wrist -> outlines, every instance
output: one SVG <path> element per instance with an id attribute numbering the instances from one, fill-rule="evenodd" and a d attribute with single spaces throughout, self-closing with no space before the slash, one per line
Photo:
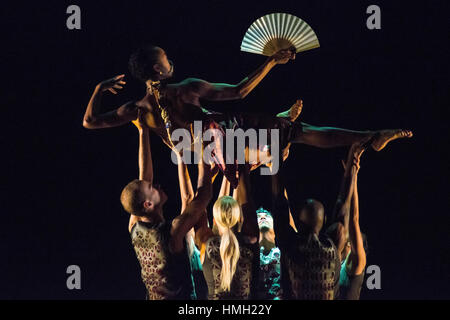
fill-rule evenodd
<path id="1" fill-rule="evenodd" d="M 266 60 L 266 62 L 267 66 L 271 68 L 275 66 L 277 63 L 274 57 L 272 56 L 270 57 Z"/>
<path id="2" fill-rule="evenodd" d="M 97 93 L 102 93 L 103 91 L 101 83 L 100 83 L 96 85 L 94 91 Z"/>

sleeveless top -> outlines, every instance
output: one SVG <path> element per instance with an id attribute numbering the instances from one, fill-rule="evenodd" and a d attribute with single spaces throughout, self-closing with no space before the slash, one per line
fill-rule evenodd
<path id="1" fill-rule="evenodd" d="M 240 257 L 238 261 L 231 285 L 230 292 L 224 292 L 220 287 L 220 276 L 222 264 L 220 253 L 220 236 L 214 236 L 207 241 L 206 248 L 205 260 L 203 264 L 203 270 L 208 287 L 208 300 L 215 300 L 229 299 L 236 300 L 244 300 L 253 299 L 258 277 L 259 259 L 258 243 L 250 244 L 246 243 L 240 235 L 236 234 L 239 243 L 240 253 Z"/>
<path id="2" fill-rule="evenodd" d="M 298 234 L 293 242 L 288 247 L 285 253 L 288 274 L 291 285 L 292 298 L 303 300 L 333 300 L 337 298 L 339 286 L 340 260 L 337 250 L 331 239 L 326 236 L 313 234 L 302 235 Z"/>
<path id="3" fill-rule="evenodd" d="M 361 289 L 363 284 L 365 271 L 358 275 L 348 275 L 346 267 L 350 253 L 349 253 L 344 260 L 341 265 L 340 271 L 339 288 L 339 300 L 359 300 L 360 296 Z"/>
<path id="4" fill-rule="evenodd" d="M 281 254 L 280 249 L 276 247 L 272 248 L 268 254 L 264 254 L 264 247 L 260 247 L 260 265 L 258 287 L 258 294 L 257 298 L 264 300 L 277 300 L 281 299 L 282 295 L 281 284 Z"/>
<path id="5" fill-rule="evenodd" d="M 141 267 L 141 276 L 147 291 L 147 299 L 152 300 L 178 299 L 189 300 L 193 291 L 191 278 L 189 257 L 186 249 L 186 245 L 181 253 L 174 254 L 170 252 L 169 247 L 171 222 L 164 222 L 157 225 L 149 223 L 138 222 L 132 227 L 131 234 L 132 243 Z"/>

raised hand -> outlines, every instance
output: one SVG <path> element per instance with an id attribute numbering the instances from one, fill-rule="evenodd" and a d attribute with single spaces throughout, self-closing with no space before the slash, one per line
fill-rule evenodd
<path id="1" fill-rule="evenodd" d="M 147 112 L 146 110 L 142 108 L 138 108 L 138 116 L 136 120 L 132 121 L 135 126 L 140 130 L 142 130 L 148 128 L 145 118 L 145 116 Z"/>
<path id="2" fill-rule="evenodd" d="M 296 56 L 296 51 L 295 47 L 291 47 L 291 48 L 281 50 L 274 54 L 271 58 L 278 64 L 285 64 L 290 60 L 294 60 Z"/>
<path id="3" fill-rule="evenodd" d="M 103 92 L 108 90 L 109 91 L 114 94 L 117 94 L 117 90 L 123 89 L 123 85 L 127 83 L 123 80 L 125 76 L 126 75 L 122 74 L 109 79 L 103 81 L 98 84 L 98 88 Z"/>

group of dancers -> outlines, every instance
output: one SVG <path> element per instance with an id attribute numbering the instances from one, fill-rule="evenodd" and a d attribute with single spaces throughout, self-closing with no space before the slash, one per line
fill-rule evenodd
<path id="1" fill-rule="evenodd" d="M 363 237 L 359 227 L 357 180 L 361 155 L 368 147 L 380 152 L 391 140 L 412 137 L 412 132 L 405 130 L 355 131 L 330 127 L 318 127 L 298 121 L 303 105 L 298 99 L 289 110 L 273 115 L 240 112 L 218 113 L 201 108 L 200 100 L 218 101 L 242 99 L 254 89 L 273 67 L 295 59 L 295 52 L 289 49 L 282 50 L 271 56 L 257 70 L 237 84 L 211 83 L 201 79 L 189 78 L 179 83 L 168 84 L 167 80 L 173 75 L 174 66 L 162 48 L 145 44 L 130 56 L 129 65 L 131 74 L 146 84 L 147 92 L 142 99 L 129 102 L 110 112 L 101 112 L 101 99 L 106 90 L 115 94 L 125 85 L 124 74 L 102 82 L 97 85 L 86 109 L 83 126 L 90 129 L 118 126 L 133 122 L 139 130 L 139 177 L 126 185 L 120 199 L 124 209 L 130 214 L 129 229 L 133 246 L 141 267 L 141 275 L 147 291 L 147 298 L 152 300 L 173 299 L 358 299 L 363 280 L 366 261 Z M 309 199 L 301 206 L 294 206 L 289 202 L 284 181 L 285 170 L 282 163 L 272 178 L 272 209 L 256 208 L 251 194 L 250 171 L 261 165 L 271 166 L 272 152 L 278 149 L 280 159 L 287 159 L 291 143 L 302 143 L 323 148 L 349 146 L 349 154 L 345 163 L 341 189 L 328 228 L 324 231 L 325 214 L 323 206 L 318 200 Z M 279 141 L 270 141 L 269 148 L 246 149 L 247 155 L 256 152 L 259 160 L 256 165 L 223 163 L 217 157 L 211 162 L 203 161 L 204 148 L 200 148 L 197 189 L 194 193 L 187 166 L 183 161 L 183 151 L 176 148 L 170 134 L 176 129 L 181 128 L 192 132 L 193 121 L 202 121 L 203 131 L 213 128 L 223 132 L 228 129 L 279 129 Z M 171 221 L 165 219 L 163 206 L 169 198 L 162 188 L 153 182 L 153 164 L 149 139 L 150 131 L 155 133 L 176 153 L 181 201 L 180 214 Z M 213 197 L 212 182 L 221 173 L 223 177 L 221 190 L 213 206 L 213 223 L 210 229 L 207 216 L 207 208 Z M 276 142 L 280 148 L 271 148 Z"/>

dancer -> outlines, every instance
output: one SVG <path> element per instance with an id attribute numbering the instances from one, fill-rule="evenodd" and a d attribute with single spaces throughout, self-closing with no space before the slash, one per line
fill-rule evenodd
<path id="1" fill-rule="evenodd" d="M 247 166 L 234 193 L 236 200 L 229 196 L 221 196 L 215 203 L 213 209 L 214 222 L 217 228 L 217 233 L 210 236 L 205 243 L 206 252 L 203 267 L 205 278 L 208 284 L 209 293 L 208 298 L 212 300 L 225 299 L 241 300 L 242 299 L 254 299 L 259 266 L 258 239 L 258 228 L 253 204 L 249 195 L 249 171 Z"/>
<path id="2" fill-rule="evenodd" d="M 273 219 L 271 213 L 263 208 L 260 208 L 256 211 L 258 220 L 258 224 L 260 232 L 259 240 L 260 250 L 260 266 L 258 286 L 258 294 L 257 298 L 263 300 L 278 300 L 282 298 L 281 282 L 281 253 L 279 248 L 275 244 L 275 233 L 273 227 Z"/>
<path id="3" fill-rule="evenodd" d="M 384 148 L 388 142 L 399 138 L 412 137 L 412 132 L 405 130 L 356 131 L 327 127 L 318 127 L 303 123 L 297 123 L 293 125 L 291 113 L 295 115 L 295 110 L 284 112 L 278 117 L 267 115 L 246 114 L 242 113 L 224 114 L 212 113 L 201 107 L 200 99 L 209 100 L 229 100 L 242 99 L 252 91 L 276 64 L 286 64 L 291 59 L 296 58 L 293 50 L 282 50 L 267 59 L 265 63 L 249 76 L 236 85 L 217 83 L 211 83 L 201 79 L 189 78 L 179 83 L 173 84 L 160 84 L 161 80 L 169 79 L 173 73 L 173 65 L 168 59 L 165 51 L 159 47 L 145 46 L 132 54 L 129 63 L 131 73 L 137 78 L 146 83 L 147 89 L 146 95 L 142 99 L 129 102 L 115 110 L 105 113 L 100 112 L 102 95 L 106 90 L 115 94 L 125 85 L 124 74 L 104 81 L 97 85 L 86 109 L 83 122 L 83 126 L 90 129 L 120 126 L 136 119 L 138 108 L 143 108 L 149 111 L 146 116 L 147 125 L 171 148 L 175 148 L 170 133 L 177 128 L 183 128 L 191 132 L 194 120 L 202 120 L 204 130 L 211 128 L 220 129 L 223 133 L 227 128 L 258 129 L 280 129 L 281 140 L 272 143 L 279 143 L 280 149 L 285 149 L 289 143 L 302 143 L 323 148 L 345 146 L 364 140 L 369 137 L 376 136 L 371 146 L 378 151 Z M 214 150 L 216 155 L 216 163 L 231 182 L 233 188 L 237 186 L 238 174 L 236 164 L 225 164 L 220 155 L 220 150 Z M 251 152 L 260 152 L 255 149 Z M 299 107 L 294 105 L 294 109 Z"/>
<path id="4" fill-rule="evenodd" d="M 162 189 L 153 182 L 153 169 L 149 139 L 149 130 L 146 126 L 141 113 L 138 120 L 139 136 L 139 180 L 133 180 L 123 190 L 121 196 L 121 202 L 125 210 L 130 214 L 129 230 L 134 248 L 141 267 L 141 275 L 147 290 L 147 298 L 152 300 L 171 299 L 191 299 L 192 289 L 191 274 L 189 264 L 189 260 L 186 250 L 185 236 L 202 214 L 210 200 L 212 191 L 209 175 L 211 171 L 207 164 L 203 163 L 199 164 L 199 180 L 196 198 L 188 203 L 184 202 L 182 214 L 178 216 L 171 222 L 165 220 L 163 213 L 163 206 L 168 198 Z"/>
<path id="5" fill-rule="evenodd" d="M 258 286 L 257 284 L 256 298 L 260 300 L 278 300 L 282 298 L 282 293 L 280 280 L 281 274 L 281 267 L 280 263 L 281 253 L 279 249 L 275 245 L 275 234 L 273 228 L 273 219 L 271 213 L 263 208 L 259 208 L 256 212 L 259 231 L 260 262 L 259 267 Z M 222 181 L 219 197 L 228 196 L 230 192 L 230 182 L 224 177 Z M 217 226 L 214 222 L 213 230 L 217 233 Z"/>
<path id="6" fill-rule="evenodd" d="M 283 254 L 283 262 L 288 273 L 286 277 L 290 281 L 283 281 L 283 289 L 288 298 L 307 300 L 332 300 L 338 298 L 341 253 L 346 241 L 344 236 L 347 217 L 345 213 L 350 206 L 352 196 L 357 163 L 355 159 L 359 159 L 360 154 L 365 146 L 372 141 L 366 141 L 365 145 L 355 143 L 350 149 L 340 195 L 337 200 L 336 209 L 340 213 L 336 222 L 336 230 L 331 238 L 320 232 L 324 223 L 325 216 L 323 206 L 319 201 L 312 199 L 307 200 L 298 212 L 299 225 L 297 234 L 289 225 L 289 207 L 288 202 L 282 193 L 283 187 L 283 173 L 280 172 L 272 177 L 273 183 L 273 188 L 275 220 L 275 231 L 277 235 L 277 243 Z M 298 213 L 293 209 L 294 214 Z"/>

